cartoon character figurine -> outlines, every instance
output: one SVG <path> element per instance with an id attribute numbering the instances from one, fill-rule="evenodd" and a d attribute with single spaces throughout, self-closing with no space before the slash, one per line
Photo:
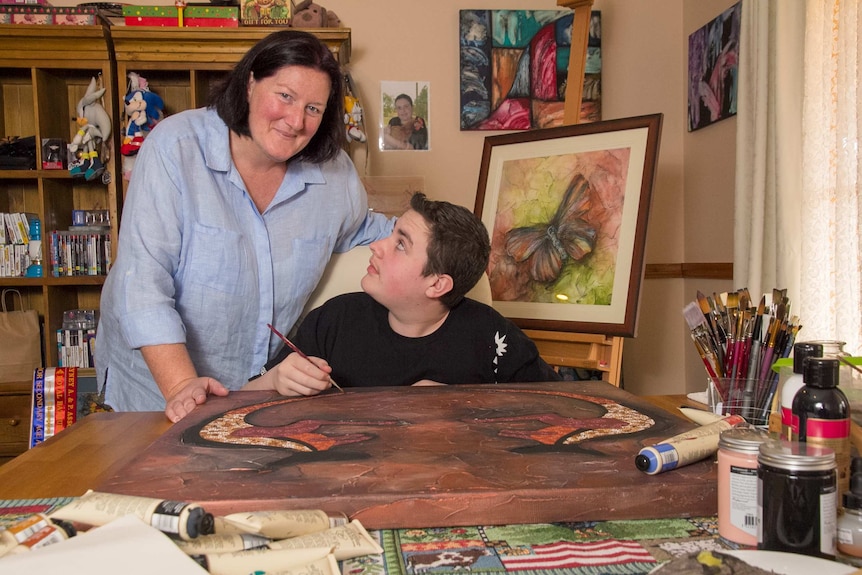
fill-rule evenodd
<path id="1" fill-rule="evenodd" d="M 105 183 L 110 182 L 110 173 L 106 171 L 99 154 L 104 143 L 110 141 L 111 127 L 111 120 L 104 108 L 99 101 L 105 93 L 105 88 L 97 89 L 97 79 L 93 77 L 84 95 L 77 104 L 76 111 L 76 123 L 79 128 L 68 147 L 75 159 L 70 165 L 69 170 L 73 176 L 83 176 L 88 182 L 100 176 Z"/>
<path id="2" fill-rule="evenodd" d="M 126 119 L 126 125 L 121 152 L 124 156 L 131 156 L 137 154 L 144 139 L 151 129 L 163 118 L 164 102 L 158 94 L 150 91 L 147 81 L 134 72 L 129 72 L 129 90 L 124 99 Z"/>
<path id="3" fill-rule="evenodd" d="M 363 118 L 363 111 L 359 103 L 358 99 L 350 95 L 345 95 L 345 110 L 344 121 L 346 125 L 346 131 L 349 141 L 352 140 L 362 143 L 366 142 L 367 138 L 365 133 L 362 128 Z"/>
<path id="4" fill-rule="evenodd" d="M 134 163 L 134 157 L 138 152 L 145 138 L 153 127 L 163 118 L 164 103 L 161 97 L 149 89 L 147 80 L 134 72 L 129 72 L 129 89 L 124 99 L 124 106 L 126 118 L 123 140 L 120 150 L 123 157 L 123 166 L 124 178 L 129 179 Z"/>

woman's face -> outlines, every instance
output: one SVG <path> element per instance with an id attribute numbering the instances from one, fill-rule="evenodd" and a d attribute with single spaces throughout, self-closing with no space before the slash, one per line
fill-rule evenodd
<path id="1" fill-rule="evenodd" d="M 262 152 L 274 162 L 285 162 L 306 147 L 321 125 L 331 88 L 329 76 L 325 72 L 301 66 L 288 66 L 282 68 L 272 76 L 261 79 L 250 78 L 248 86 L 249 116 L 249 126 L 252 140 Z"/>
<path id="2" fill-rule="evenodd" d="M 412 122 L 413 108 L 412 104 L 406 99 L 402 98 L 397 100 L 395 103 L 395 107 L 397 115 L 401 121 L 401 125 L 408 126 Z"/>

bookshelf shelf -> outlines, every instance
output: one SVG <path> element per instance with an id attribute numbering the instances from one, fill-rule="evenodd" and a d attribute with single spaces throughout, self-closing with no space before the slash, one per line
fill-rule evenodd
<path id="1" fill-rule="evenodd" d="M 30 26 L 3 24 L 0 28 L 0 136 L 36 136 L 36 166 L 41 168 L 42 152 L 40 142 L 46 138 L 57 138 L 69 143 L 77 130 L 75 119 L 77 102 L 85 92 L 91 79 L 95 77 L 106 90 L 102 103 L 112 120 L 111 157 L 104 163 L 112 178 L 106 183 L 98 179 L 89 182 L 72 176 L 68 170 L 0 170 L 0 212 L 22 212 L 36 214 L 42 223 L 43 271 L 41 278 L 0 277 L 0 288 L 16 288 L 22 293 L 25 306 L 38 311 L 43 327 L 44 365 L 57 366 L 56 330 L 62 326 L 62 312 L 68 309 L 98 309 L 101 288 L 105 278 L 101 276 L 52 277 L 50 261 L 50 232 L 56 229 L 65 230 L 72 224 L 72 210 L 108 210 L 112 226 L 109 230 L 114 251 L 116 247 L 119 209 L 117 198 L 115 159 L 118 111 L 115 91 L 115 66 L 108 28 L 103 26 Z"/>

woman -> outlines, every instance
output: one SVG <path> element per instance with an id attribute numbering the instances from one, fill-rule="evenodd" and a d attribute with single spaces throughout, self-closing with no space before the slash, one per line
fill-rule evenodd
<path id="1" fill-rule="evenodd" d="M 293 29 L 272 33 L 252 48 L 211 96 L 209 107 L 186 111 L 162 120 L 146 139 L 138 155 L 126 198 L 116 260 L 103 289 L 96 356 L 97 376 L 108 404 L 117 410 L 164 410 L 167 417 L 177 422 L 212 395 L 223 395 L 242 386 L 280 345 L 266 323 L 289 331 L 321 276 L 330 255 L 389 235 L 393 223 L 368 211 L 364 187 L 342 146 L 344 137 L 341 69 L 328 49 L 311 34 Z"/>

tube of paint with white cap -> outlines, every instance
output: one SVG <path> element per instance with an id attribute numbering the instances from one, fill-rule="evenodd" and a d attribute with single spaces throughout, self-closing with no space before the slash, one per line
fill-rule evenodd
<path id="1" fill-rule="evenodd" d="M 714 422 L 674 436 L 657 444 L 642 448 L 635 458 L 635 464 L 638 469 L 646 474 L 653 475 L 690 464 L 703 459 L 717 452 L 721 432 L 746 422 L 740 415 L 732 415 Z"/>
<path id="2" fill-rule="evenodd" d="M 213 516 L 197 504 L 128 495 L 124 495 L 96 492 L 91 490 L 68 504 L 52 512 L 50 517 L 97 526 L 101 526 L 126 515 L 135 515 L 151 526 L 165 533 L 187 540 L 213 533 Z"/>

